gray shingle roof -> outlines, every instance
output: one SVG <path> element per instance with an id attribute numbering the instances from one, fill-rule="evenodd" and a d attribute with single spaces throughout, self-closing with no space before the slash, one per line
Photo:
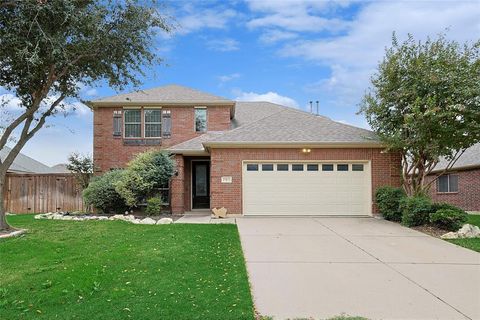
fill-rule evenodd
<path id="1" fill-rule="evenodd" d="M 55 173 L 56 171 L 50 167 L 21 153 L 19 153 L 10 167 L 8 171 L 10 172 L 27 173 Z M 5 146 L 4 148 L 0 150 L 0 157 L 2 161 L 7 157 L 8 153 L 11 149 Z"/>
<path id="2" fill-rule="evenodd" d="M 460 168 L 480 166 L 480 143 L 477 143 L 466 150 L 462 155 L 455 163 L 452 169 L 456 169 Z M 449 162 L 442 158 L 433 171 L 439 171 L 445 169 Z"/>
<path id="3" fill-rule="evenodd" d="M 306 143 L 378 143 L 378 139 L 371 131 L 340 123 L 323 116 L 317 116 L 306 112 L 272 103 L 266 102 L 236 102 L 235 116 L 232 122 L 233 130 L 221 132 L 209 132 L 203 135 L 168 148 L 171 152 L 192 151 L 204 151 L 204 143 L 259 143 L 263 142 L 270 143 L 287 143 L 291 142 Z"/>
<path id="4" fill-rule="evenodd" d="M 99 99 L 92 101 L 93 104 L 100 103 L 125 103 L 129 102 L 142 103 L 219 103 L 233 104 L 234 101 L 206 93 L 201 91 L 186 87 L 173 84 L 149 89 L 136 91 L 129 93 L 112 96 Z"/>
<path id="5" fill-rule="evenodd" d="M 251 122 L 236 128 L 210 140 L 209 142 L 221 143 L 224 142 L 252 142 L 256 143 L 265 142 L 292 143 L 296 142 L 303 143 L 378 143 L 378 139 L 373 132 L 363 129 L 337 122 L 323 116 L 318 116 L 299 110 L 287 107 L 281 107 L 277 112 L 273 112 L 269 115 L 256 121 Z M 242 107 L 236 107 L 237 111 Z"/>
<path id="6" fill-rule="evenodd" d="M 232 118 L 232 128 L 236 128 L 247 124 L 261 119 L 271 115 L 277 112 L 283 111 L 287 107 L 269 102 L 236 102 L 235 115 L 233 120 Z"/>
<path id="7" fill-rule="evenodd" d="M 194 138 L 173 146 L 169 148 L 166 149 L 169 151 L 175 152 L 188 151 L 204 151 L 204 148 L 203 143 L 223 134 L 225 132 L 215 131 L 211 131 Z"/>

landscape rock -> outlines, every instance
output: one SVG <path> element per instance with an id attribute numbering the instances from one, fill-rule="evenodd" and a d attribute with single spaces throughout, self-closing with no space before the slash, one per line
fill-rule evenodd
<path id="1" fill-rule="evenodd" d="M 460 238 L 473 238 L 480 237 L 480 228 L 477 226 L 475 226 L 470 224 L 466 224 L 458 231 L 457 232 Z"/>
<path id="2" fill-rule="evenodd" d="M 444 239 L 457 239 L 458 237 L 458 236 L 457 232 L 449 232 L 447 233 L 442 235 L 441 238 Z"/>
<path id="3" fill-rule="evenodd" d="M 156 222 L 154 219 L 148 217 L 146 218 L 145 218 L 139 221 L 139 224 L 153 225 L 157 223 Z"/>
<path id="4" fill-rule="evenodd" d="M 171 224 L 173 223 L 173 219 L 169 218 L 162 218 L 158 220 L 156 224 L 158 225 L 159 224 Z"/>
<path id="5" fill-rule="evenodd" d="M 470 238 L 480 238 L 480 227 L 469 224 L 466 224 L 462 226 L 462 227 L 459 231 L 455 232 L 450 232 L 445 234 L 440 237 L 443 239 L 449 239 Z"/>

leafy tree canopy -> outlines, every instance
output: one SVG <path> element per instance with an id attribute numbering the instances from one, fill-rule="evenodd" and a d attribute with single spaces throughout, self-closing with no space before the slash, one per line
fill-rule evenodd
<path id="1" fill-rule="evenodd" d="M 157 55 L 155 45 L 156 35 L 159 31 L 170 32 L 170 24 L 160 13 L 154 0 L 12 0 L 0 1 L 0 86 L 12 93 L 20 102 L 20 110 L 8 119 L 2 115 L 0 126 L 0 150 L 10 141 L 16 141 L 11 150 L 0 164 L 0 199 L 2 199 L 6 171 L 25 144 L 29 140 L 43 127 L 48 117 L 62 110 L 64 98 L 77 98 L 81 85 L 93 85 L 99 81 L 105 81 L 112 87 L 120 89 L 127 85 L 138 85 L 144 69 L 161 61 Z M 3 202 L 0 200 L 0 230 L 8 228 L 4 213 Z"/>
<path id="2" fill-rule="evenodd" d="M 412 194 L 425 193 L 431 183 L 425 183 L 425 176 L 430 174 L 442 157 L 448 159 L 451 167 L 464 150 L 480 140 L 480 42 L 461 45 L 454 41 L 449 41 L 443 33 L 435 39 L 428 38 L 425 42 L 417 41 L 410 35 L 406 41 L 400 43 L 393 33 L 392 46 L 387 50 L 383 61 L 379 64 L 377 73 L 371 79 L 372 87 L 362 100 L 360 112 L 364 114 L 371 127 L 390 150 L 400 151 L 403 157 L 403 176 L 407 193 Z"/>

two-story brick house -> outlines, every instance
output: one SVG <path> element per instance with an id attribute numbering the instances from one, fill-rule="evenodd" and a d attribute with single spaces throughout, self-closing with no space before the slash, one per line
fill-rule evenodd
<path id="1" fill-rule="evenodd" d="M 150 148 L 166 149 L 174 155 L 178 171 L 171 183 L 171 208 L 174 213 L 225 206 L 231 214 L 260 215 L 371 215 L 375 210 L 373 195 L 376 188 L 383 185 L 400 185 L 400 156 L 394 153 L 386 153 L 373 133 L 363 129 L 333 121 L 329 118 L 266 102 L 237 102 L 181 86 L 171 85 L 105 98 L 88 103 L 94 112 L 94 161 L 98 174 L 112 169 L 124 167 L 134 155 Z"/>

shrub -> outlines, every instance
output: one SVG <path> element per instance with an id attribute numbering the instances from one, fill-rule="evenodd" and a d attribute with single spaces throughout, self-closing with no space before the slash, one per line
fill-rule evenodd
<path id="1" fill-rule="evenodd" d="M 147 205 L 145 211 L 146 214 L 150 216 L 151 215 L 157 215 L 161 213 L 162 205 L 162 199 L 159 197 L 153 197 L 147 200 Z"/>
<path id="2" fill-rule="evenodd" d="M 455 206 L 448 203 L 433 203 L 431 212 L 434 213 L 439 210 L 443 210 L 446 209 L 455 211 L 460 212 L 466 212 L 460 208 Z"/>
<path id="3" fill-rule="evenodd" d="M 402 212 L 402 224 L 409 227 L 423 225 L 429 222 L 429 216 L 431 211 L 432 205 L 431 200 L 427 197 L 421 196 L 404 197 L 400 202 L 400 209 Z"/>
<path id="4" fill-rule="evenodd" d="M 153 150 L 138 154 L 128 165 L 120 180 L 115 183 L 115 189 L 125 200 L 126 204 L 130 206 L 135 206 L 146 197 L 150 196 L 158 188 L 167 185 L 175 170 L 174 162 L 167 153 L 160 151 L 153 151 Z"/>
<path id="5" fill-rule="evenodd" d="M 402 215 L 400 208 L 400 200 L 405 197 L 405 192 L 400 188 L 396 188 L 389 186 L 384 186 L 377 189 L 375 196 L 377 206 L 380 212 L 386 220 L 397 221 L 401 221 Z"/>
<path id="6" fill-rule="evenodd" d="M 94 177 L 88 186 L 84 191 L 83 196 L 84 200 L 87 205 L 93 205 L 95 208 L 104 213 L 117 212 L 123 212 L 128 209 L 126 204 L 121 195 L 116 192 L 115 185 L 121 178 L 123 174 L 123 170 L 115 170 L 106 173 L 99 177 Z"/>
<path id="7" fill-rule="evenodd" d="M 451 231 L 455 231 L 459 230 L 462 226 L 468 219 L 468 214 L 464 211 L 460 209 L 456 208 L 458 210 L 446 209 L 441 209 L 434 212 L 430 214 L 430 222 L 434 225 L 442 229 Z"/>

